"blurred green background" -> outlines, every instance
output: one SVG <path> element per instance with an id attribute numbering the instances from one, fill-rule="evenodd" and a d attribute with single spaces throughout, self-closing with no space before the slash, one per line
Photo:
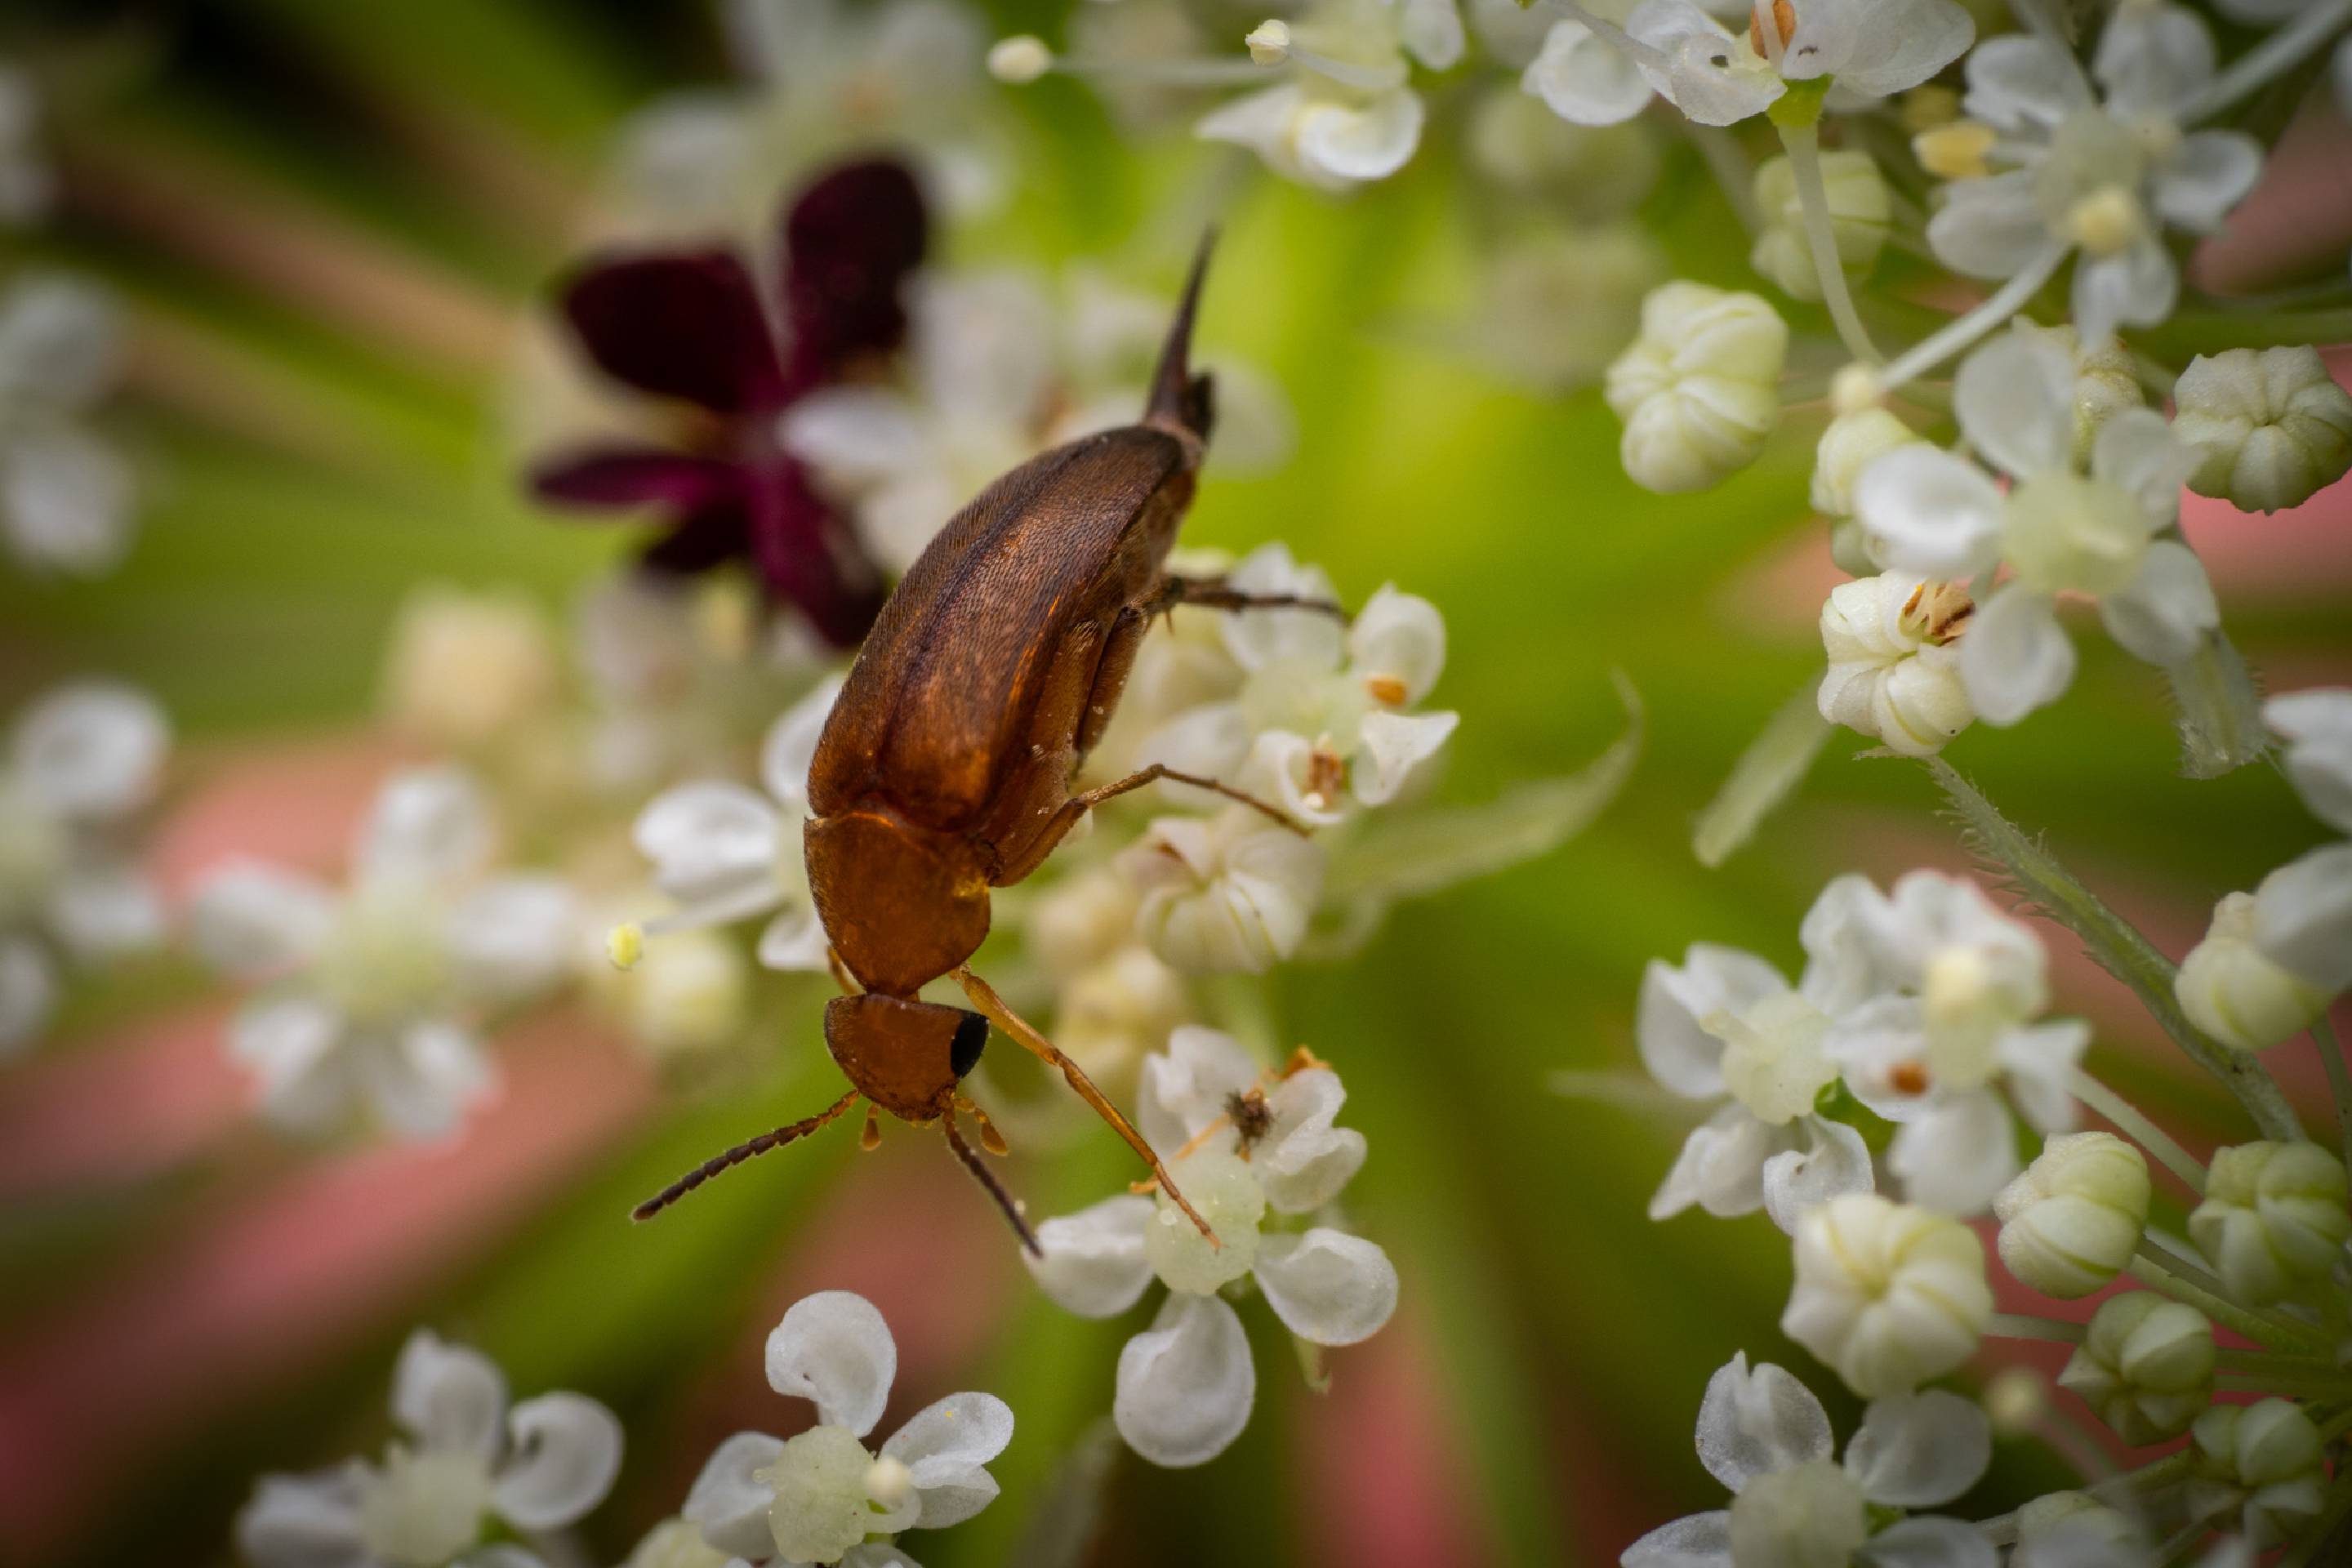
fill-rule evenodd
<path id="1" fill-rule="evenodd" d="M 1402 910 L 1360 960 L 1277 976 L 1272 1026 L 1339 1065 L 1373 1154 L 1349 1201 L 1402 1271 L 1404 1305 L 1381 1341 L 1330 1358 L 1338 1386 L 1321 1405 L 1271 1334 L 1259 1346 L 1259 1414 L 1240 1444 L 1201 1471 L 1113 1464 L 1096 1563 L 1364 1562 L 1396 1497 L 1431 1499 L 1465 1562 L 1606 1563 L 1640 1530 L 1718 1495 L 1690 1456 L 1690 1426 L 1706 1373 L 1737 1349 L 1790 1365 L 1829 1398 L 1832 1382 L 1776 1332 L 1788 1254 L 1768 1223 L 1642 1217 L 1678 1134 L 1639 1115 L 1554 1094 L 1548 1073 L 1632 1064 L 1631 1010 L 1643 963 L 1706 937 L 1795 963 L 1797 918 L 1832 873 L 1959 860 L 1920 770 L 1838 741 L 1758 845 L 1710 873 L 1690 853 L 1691 822 L 1763 721 L 1817 672 L 1820 531 L 1803 500 L 1815 416 L 1797 413 L 1761 464 L 1711 494 L 1664 500 L 1629 484 L 1599 397 L 1517 393 L 1417 327 L 1475 307 L 1486 247 L 1501 199 L 1460 176 L 1461 89 L 1436 88 L 1430 139 L 1405 174 L 1342 201 L 1286 185 L 1183 138 L 1127 142 L 1083 87 L 1053 79 L 1006 99 L 1019 183 L 1007 211 L 955 237 L 954 260 L 1112 258 L 1134 279 L 1171 289 L 1193 227 L 1213 205 L 1224 229 L 1203 335 L 1276 375 L 1297 406 L 1297 457 L 1274 477 L 1207 486 L 1186 542 L 1243 549 L 1274 537 L 1328 566 L 1350 601 L 1393 579 L 1446 610 L 1453 649 L 1437 700 L 1465 715 L 1440 797 L 1467 804 L 1589 761 L 1622 726 L 1610 672 L 1625 673 L 1647 704 L 1646 743 L 1632 784 L 1593 829 L 1550 858 Z M 501 412 L 513 384 L 508 327 L 577 245 L 621 116 L 658 92 L 729 71 L 705 9 L 642 0 L 205 0 L 135 7 L 12 5 L 8 23 L 76 85 L 50 132 L 68 208 L 22 255 L 102 274 L 135 310 L 135 367 L 110 424 L 139 453 L 152 492 L 129 563 L 92 584 L 0 580 L 0 712 L 62 676 L 98 670 L 147 685 L 174 716 L 192 778 L 259 748 L 364 730 L 389 618 L 415 581 L 524 585 L 553 606 L 624 547 L 617 532 L 553 521 L 520 500 Z M 18 1506 L 41 1559 L 225 1561 L 227 1523 L 261 1470 L 307 1468 L 381 1446 L 391 1356 L 415 1323 L 481 1344 L 523 1392 L 573 1386 L 613 1403 L 631 1435 L 621 1488 L 585 1530 L 603 1562 L 675 1506 L 715 1437 L 713 1405 L 784 1430 L 799 1417 L 761 1386 L 756 1341 L 794 1289 L 862 1281 L 794 1273 L 796 1249 L 871 1172 L 840 1138 L 722 1184 L 646 1231 L 621 1222 L 628 1204 L 770 1112 L 798 1115 L 823 1082 L 812 992 L 768 1021 L 783 1068 L 668 1102 L 562 1182 L 536 1188 L 490 1245 L 403 1275 L 283 1371 L 226 1363 L 154 1424 L 110 1440 L 96 1505 Z M 2179 952 L 2219 892 L 2247 885 L 2317 837 L 2268 767 L 2203 784 L 2180 780 L 2160 681 L 2095 636 L 2065 704 L 2017 731 L 1970 731 L 1952 759 Z M 1142 1321 L 1075 1321 L 996 1258 L 995 1221 L 919 1148 L 885 1154 L 915 1217 L 853 1242 L 947 1299 L 969 1345 L 903 1399 L 983 1387 L 1019 1412 L 1000 1502 L 967 1526 L 902 1543 L 932 1568 L 1012 1561 L 1074 1443 L 1108 1405 L 1117 1345 Z M 0 1366 L 38 1357 L 89 1300 L 119 1299 L 179 1234 L 289 1177 L 299 1162 L 253 1133 L 160 1170 L 12 1196 L 0 1225 Z M 2309 681 L 2352 664 L 2338 583 L 2238 594 L 2221 572 L 2225 615 L 2251 660 Z M 2070 969 L 2062 1003 L 2099 1023 L 2101 1068 L 2194 1137 L 2223 1131 L 2113 993 Z M 1683 276 L 1752 288 L 1719 195 L 1676 146 L 1643 216 Z M 191 977 L 159 968 L 79 1005 L 53 1056 L 107 1049 L 131 1017 L 195 995 Z M 1043 1213 L 1108 1192 L 1127 1169 L 1105 1139 L 1015 1174 Z M 0 1430 L 0 1468 L 27 1482 L 41 1423 L 76 1413 L 18 1404 Z M 1983 1495 L 2007 1507 L 2043 1463 L 2031 1448 L 2005 1452 Z M 992 27 L 1059 36 L 1053 7 L 997 3 Z M 92 1408 L 137 1424 L 137 1399 Z"/>

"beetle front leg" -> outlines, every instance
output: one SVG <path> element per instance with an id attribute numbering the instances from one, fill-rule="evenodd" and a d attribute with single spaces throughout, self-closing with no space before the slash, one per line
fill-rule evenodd
<path id="1" fill-rule="evenodd" d="M 1291 608 L 1326 614 L 1346 626 L 1352 620 L 1349 612 L 1335 601 L 1286 594 L 1255 594 L 1233 588 L 1223 577 L 1191 578 L 1171 575 L 1164 578 L 1159 589 L 1144 605 L 1147 615 L 1157 616 L 1181 605 L 1236 612 L 1253 609 Z"/>

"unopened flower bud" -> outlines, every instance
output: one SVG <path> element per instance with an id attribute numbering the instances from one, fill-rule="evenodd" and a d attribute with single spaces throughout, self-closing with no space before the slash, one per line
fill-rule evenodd
<path id="1" fill-rule="evenodd" d="M 1853 510 L 1853 485 L 1864 468 L 1877 456 L 1923 439 L 1895 415 L 1874 403 L 1864 402 L 1855 410 L 1839 413 L 1827 426 L 1818 444 L 1810 499 L 1815 510 L 1832 517 L 1848 517 Z"/>
<path id="2" fill-rule="evenodd" d="M 2310 1026 L 2325 1008 L 2328 994 L 2268 958 L 2255 942 L 2255 901 L 2252 895 L 2233 891 L 2218 903 L 2206 937 L 2184 958 L 2173 982 L 2176 998 L 2192 1023 L 2214 1038 L 2241 1051 L 2263 1050 Z"/>
<path id="3" fill-rule="evenodd" d="M 1605 398 L 1625 424 L 1620 453 L 1630 478 L 1661 494 L 1704 489 L 1754 459 L 1780 411 L 1779 384 L 1788 344 L 1788 328 L 1768 302 L 1754 294 L 1727 292 L 1680 279 L 1651 291 L 1643 305 L 1641 335 L 1610 367 L 1605 378 Z"/>
<path id="4" fill-rule="evenodd" d="M 2352 1236 L 2352 1214 L 2347 1214 L 2347 1172 L 2338 1158 L 2314 1143 L 2259 1142 L 2217 1151 L 2210 1167 L 2205 1199 L 2189 1218 L 2189 1233 L 2234 1298 L 2254 1306 L 2267 1305 L 2294 1293 L 2304 1283 L 2325 1278 L 2341 1258 L 2347 1236 Z"/>
<path id="5" fill-rule="evenodd" d="M 1890 198 L 1884 176 L 1867 153 L 1853 150 L 1822 152 L 1819 161 L 1838 258 L 1848 277 L 1865 276 L 1882 248 L 1891 224 Z M 1823 295 L 1805 227 L 1793 170 L 1786 155 L 1770 159 L 1757 169 L 1753 183 L 1754 201 L 1764 224 L 1750 251 L 1750 267 L 1796 299 L 1817 302 Z"/>
<path id="6" fill-rule="evenodd" d="M 1802 1211 L 1795 1237 L 1795 1285 L 1780 1326 L 1836 1371 L 1853 1392 L 1873 1398 L 1904 1393 L 1959 1365 L 1974 1352 L 1993 1310 L 1980 1245 L 1974 1232 L 1957 1221 L 1870 1194 L 1848 1194 Z"/>
<path id="7" fill-rule="evenodd" d="M 2089 1556 L 2090 1563 L 2135 1563 L 2145 1546 L 2140 1533 L 2128 1515 L 2083 1491 L 2064 1489 L 2031 1500 L 2018 1510 L 2018 1543 L 2011 1560 L 2011 1568 L 2082 1568 L 2088 1552 L 2105 1547 L 2117 1549 L 2109 1556 Z"/>
<path id="8" fill-rule="evenodd" d="M 2194 1422 L 2193 1469 L 2184 1496 L 2191 1517 L 2221 1523 L 2239 1522 L 2257 1551 L 2275 1544 L 2317 1515 L 2326 1500 L 2323 1442 L 2318 1429 L 2298 1406 L 2284 1399 L 2269 1398 L 2251 1405 L 2215 1405 Z"/>
<path id="9" fill-rule="evenodd" d="M 2037 1370 L 2026 1366 L 2005 1367 L 1987 1381 L 1979 1401 L 1995 1436 L 2012 1438 L 2031 1434 L 2050 1410 L 2047 1379 Z"/>
<path id="10" fill-rule="evenodd" d="M 1988 158 L 1998 141 L 1998 132 L 1990 124 L 1970 120 L 1957 120 L 1920 131 L 1913 137 L 1913 153 L 1926 171 L 1940 178 L 1951 180 L 1985 178 L 1991 173 Z"/>
<path id="11" fill-rule="evenodd" d="M 1292 44 L 1291 29 L 1286 22 L 1277 18 L 1265 21 L 1248 34 L 1244 40 L 1254 63 L 1266 67 L 1280 65 L 1288 59 Z"/>
<path id="12" fill-rule="evenodd" d="M 1155 820 L 1141 839 L 1120 855 L 1118 864 L 1141 894 L 1137 927 L 1145 942 L 1165 962 L 1181 973 L 1235 971 L 1258 973 L 1295 951 L 1305 931 L 1321 884 L 1323 859 L 1319 847 L 1245 806 L 1235 805 L 1214 819 L 1171 817 Z"/>
<path id="13" fill-rule="evenodd" d="M 2137 1148 L 2109 1132 L 2089 1131 L 2053 1137 L 2038 1158 L 1993 1199 L 2000 1226 L 1998 1246 L 2003 1263 L 2019 1280 L 2057 1300 L 2080 1298 L 2107 1283 L 2129 1262 L 2139 1243 L 2147 1217 L 2151 1189 L 2145 1160 Z"/>
<path id="14" fill-rule="evenodd" d="M 1033 35 L 1017 35 L 1002 39 L 990 48 L 986 61 L 989 73 L 999 81 L 1011 85 L 1024 85 L 1037 80 L 1053 67 L 1053 55 L 1043 40 Z"/>
<path id="15" fill-rule="evenodd" d="M 2180 1435 L 2211 1402 L 2217 1354 L 2210 1321 L 2195 1309 L 2147 1291 L 2134 1291 L 2110 1298 L 2094 1313 L 2084 1339 L 2059 1374 L 2058 1383 L 2084 1400 L 2097 1415 L 2126 1442 L 2137 1447 Z"/>
<path id="16" fill-rule="evenodd" d="M 2334 381 L 2316 349 L 2303 344 L 2262 350 L 2238 349 L 2194 359 L 2175 384 L 2176 434 L 2198 450 L 2199 461 L 2188 482 L 2198 493 L 2227 500 L 2242 510 L 2268 512 L 2298 505 L 2344 475 L 2352 464 L 2352 396 Z"/>
<path id="17" fill-rule="evenodd" d="M 1828 668 L 1816 697 L 1822 717 L 1884 742 L 1891 751 L 1909 756 L 1932 755 L 1970 724 L 1976 716 L 1959 672 L 1958 642 L 1974 608 L 1964 589 L 1914 575 L 1889 573 L 1841 584 L 1832 591 L 1821 614 L 1821 628 Z"/>

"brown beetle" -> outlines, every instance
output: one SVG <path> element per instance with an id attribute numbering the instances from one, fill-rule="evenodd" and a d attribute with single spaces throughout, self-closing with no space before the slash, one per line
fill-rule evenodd
<path id="1" fill-rule="evenodd" d="M 990 1192 L 1032 1251 L 1038 1247 L 1018 1209 L 958 1131 L 957 1111 L 972 1113 L 992 1152 L 1003 1144 L 958 1086 L 979 1060 L 992 1022 L 1051 1066 L 1149 1163 L 1160 1188 L 1209 1234 L 1150 1145 L 1081 1070 L 965 965 L 990 929 L 990 890 L 1027 878 L 1092 806 L 1165 777 L 1218 792 L 1304 831 L 1276 809 L 1223 784 L 1154 766 L 1074 795 L 1071 781 L 1108 723 L 1151 618 L 1181 603 L 1218 608 L 1297 607 L 1339 615 L 1337 605 L 1168 575 L 1163 566 L 1192 495 L 1212 421 L 1211 378 L 1189 371 L 1189 341 L 1210 248 L 1204 241 L 1165 343 L 1140 423 L 1079 438 L 1033 458 L 996 480 L 942 529 L 897 587 L 856 659 L 814 754 L 805 849 L 809 882 L 846 994 L 827 1005 L 827 1047 L 854 1087 L 825 1110 L 718 1154 L 635 1211 L 646 1219 L 722 1170 L 827 1125 L 860 1100 L 916 1125 L 939 1121 L 954 1153 Z M 979 1012 L 918 1000 L 922 985 L 951 974 Z"/>

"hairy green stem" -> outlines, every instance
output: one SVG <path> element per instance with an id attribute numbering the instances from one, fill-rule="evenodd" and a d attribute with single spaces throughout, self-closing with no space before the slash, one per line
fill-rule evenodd
<path id="1" fill-rule="evenodd" d="M 1976 851 L 2008 869 L 2025 899 L 2079 937 L 2095 961 L 2129 986 L 2184 1053 L 2229 1089 L 2266 1138 L 2294 1142 L 2304 1136 L 2282 1089 L 2257 1058 L 2225 1047 L 2198 1029 L 2180 1009 L 2173 992 L 2176 966 L 2063 868 L 2045 848 L 2007 820 L 1987 798 L 1939 756 L 1923 762 L 1952 805 Z"/>

